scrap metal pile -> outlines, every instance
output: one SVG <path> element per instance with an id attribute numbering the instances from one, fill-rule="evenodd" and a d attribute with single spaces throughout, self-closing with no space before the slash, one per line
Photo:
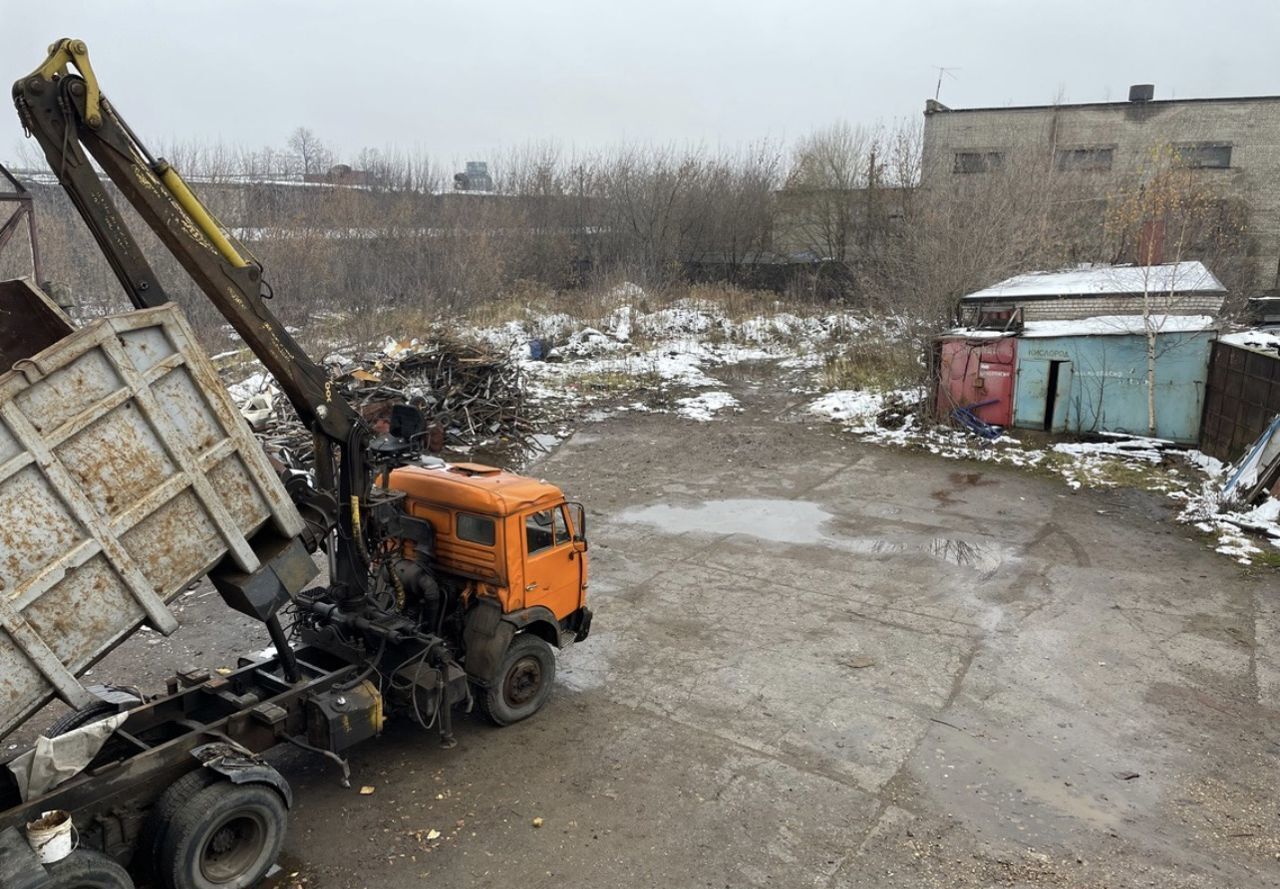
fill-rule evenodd
<path id="1" fill-rule="evenodd" d="M 1238 509 L 1261 508 L 1273 498 L 1280 498 L 1280 415 L 1277 415 L 1234 466 L 1230 467 L 1221 491 L 1221 499 L 1224 507 Z M 1237 522 L 1249 530 L 1260 530 L 1273 537 L 1271 527 L 1249 525 Z"/>
<path id="2" fill-rule="evenodd" d="M 479 449 L 491 452 L 527 452 L 538 448 L 533 412 L 525 397 L 520 365 L 507 354 L 435 331 L 423 341 L 389 342 L 381 351 L 356 354 L 334 353 L 323 361 L 335 383 L 376 432 L 383 432 L 392 403 L 407 402 L 421 408 L 429 423 L 428 438 L 430 449 L 469 453 Z M 311 468 L 311 437 L 285 401 L 262 374 L 230 388 L 249 422 L 270 453 L 291 469 Z"/>

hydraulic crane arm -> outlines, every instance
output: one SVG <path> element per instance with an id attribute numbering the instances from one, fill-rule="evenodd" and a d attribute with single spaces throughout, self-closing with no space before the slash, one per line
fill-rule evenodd
<path id="1" fill-rule="evenodd" d="M 369 522 L 361 522 L 361 511 L 369 504 L 374 461 L 383 466 L 411 447 L 406 440 L 374 439 L 367 425 L 267 307 L 270 290 L 262 279 L 262 267 L 232 240 L 168 162 L 152 156 L 101 91 L 82 41 L 63 38 L 50 48 L 48 57 L 35 71 L 15 83 L 12 96 L 25 129 L 37 142 L 136 307 L 154 307 L 170 300 L 91 163 L 91 156 L 277 381 L 305 425 L 314 432 L 315 480 L 291 491 L 311 530 L 306 543 L 311 550 L 329 538 L 333 557 L 330 588 L 343 603 L 362 601 L 369 591 Z M 268 624 L 274 637 L 282 635 L 274 613 Z M 376 440 L 382 443 L 376 455 L 369 450 Z"/>
<path id="2" fill-rule="evenodd" d="M 276 379 L 305 424 L 348 450 L 362 423 L 348 402 L 333 392 L 323 368 L 312 361 L 265 304 L 261 265 L 246 257 L 167 161 L 152 156 L 101 92 L 83 41 L 63 38 L 52 46 L 46 60 L 31 74 L 15 83 L 12 94 L 25 129 L 40 145 L 50 165 L 90 229 L 134 305 L 141 309 L 170 301 L 86 155 L 87 151 Z"/>

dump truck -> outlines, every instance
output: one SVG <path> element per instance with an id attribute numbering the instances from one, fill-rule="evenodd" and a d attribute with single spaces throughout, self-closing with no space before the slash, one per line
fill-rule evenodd
<path id="1" fill-rule="evenodd" d="M 379 734 L 386 719 L 412 720 L 453 746 L 453 710 L 473 706 L 501 727 L 532 716 L 546 703 L 555 676 L 556 652 L 588 637 L 586 510 L 552 484 L 475 463 L 448 464 L 426 453 L 428 419 L 414 406 L 396 403 L 376 429 L 350 405 L 339 383 L 307 355 L 267 306 L 272 291 L 263 265 L 219 224 L 170 163 L 151 155 L 100 89 L 83 42 L 63 38 L 35 71 L 14 83 L 13 95 L 23 128 L 37 141 L 135 308 L 78 326 L 35 285 L 17 280 L 0 286 L 0 516 L 0 736 L 9 734 L 56 697 L 72 708 L 32 745 L 0 761 L 0 881 L 4 889 L 159 886 L 169 889 L 245 889 L 270 870 L 283 844 L 292 793 L 286 780 L 261 754 L 285 743 L 327 758 L 348 778 L 346 750 Z M 232 403 L 188 322 L 153 271 L 90 157 L 273 376 L 314 439 L 314 471 L 303 473 L 272 466 Z M 263 622 L 272 641 L 271 657 L 242 656 L 228 673 L 186 670 L 150 695 L 128 683 L 84 687 L 83 673 L 143 624 L 165 634 L 178 628 L 169 603 L 206 575 L 229 607 Z M 44 841 L 65 829 L 76 831 L 79 847 L 69 854 Z"/>

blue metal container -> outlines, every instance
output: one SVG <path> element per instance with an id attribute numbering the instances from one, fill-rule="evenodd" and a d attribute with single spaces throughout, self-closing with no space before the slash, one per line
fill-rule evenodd
<path id="1" fill-rule="evenodd" d="M 1028 324 L 1018 348 L 1018 364 L 1014 403 L 1014 426 L 1064 433 L 1117 432 L 1148 435 L 1147 338 L 1138 319 L 1117 324 L 1113 332 L 1101 323 L 1055 322 Z M 1155 437 L 1191 444 L 1198 440 L 1205 392 L 1209 354 L 1215 333 L 1211 328 L 1188 330 L 1190 319 L 1172 319 L 1182 323 L 1155 332 Z M 1105 319 L 1086 319 L 1086 322 L 1101 322 Z"/>

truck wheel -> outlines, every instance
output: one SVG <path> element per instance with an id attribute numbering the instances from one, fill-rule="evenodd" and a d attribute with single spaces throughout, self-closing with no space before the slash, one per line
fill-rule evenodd
<path id="1" fill-rule="evenodd" d="M 219 775 L 204 767 L 197 767 L 173 782 L 158 799 L 148 815 L 145 828 L 133 861 L 148 869 L 147 876 L 156 875 L 164 841 L 174 817 L 186 806 L 195 795 L 219 780 Z"/>
<path id="2" fill-rule="evenodd" d="M 99 701 L 90 704 L 85 707 L 66 714 L 47 727 L 43 733 L 46 738 L 54 738 L 117 713 L 118 709 L 114 704 L 104 701 Z"/>
<path id="3" fill-rule="evenodd" d="M 488 719 L 498 726 L 506 726 L 524 719 L 536 713 L 548 700 L 553 684 L 556 666 L 555 655 L 550 645 L 539 637 L 527 633 L 516 636 L 510 645 L 492 684 L 488 689 L 479 689 L 477 697 L 480 709 Z"/>
<path id="4" fill-rule="evenodd" d="M 167 889 L 247 889 L 257 884 L 276 860 L 282 847 L 287 826 L 287 809 L 278 791 L 259 783 L 235 784 L 219 781 L 193 795 L 172 817 L 162 839 L 156 874 Z"/>
<path id="5" fill-rule="evenodd" d="M 39 884 L 40 889 L 134 889 L 134 883 L 125 869 L 109 857 L 101 853 L 85 849 L 79 849 L 57 862 L 45 866 L 47 877 L 45 881 Z"/>

